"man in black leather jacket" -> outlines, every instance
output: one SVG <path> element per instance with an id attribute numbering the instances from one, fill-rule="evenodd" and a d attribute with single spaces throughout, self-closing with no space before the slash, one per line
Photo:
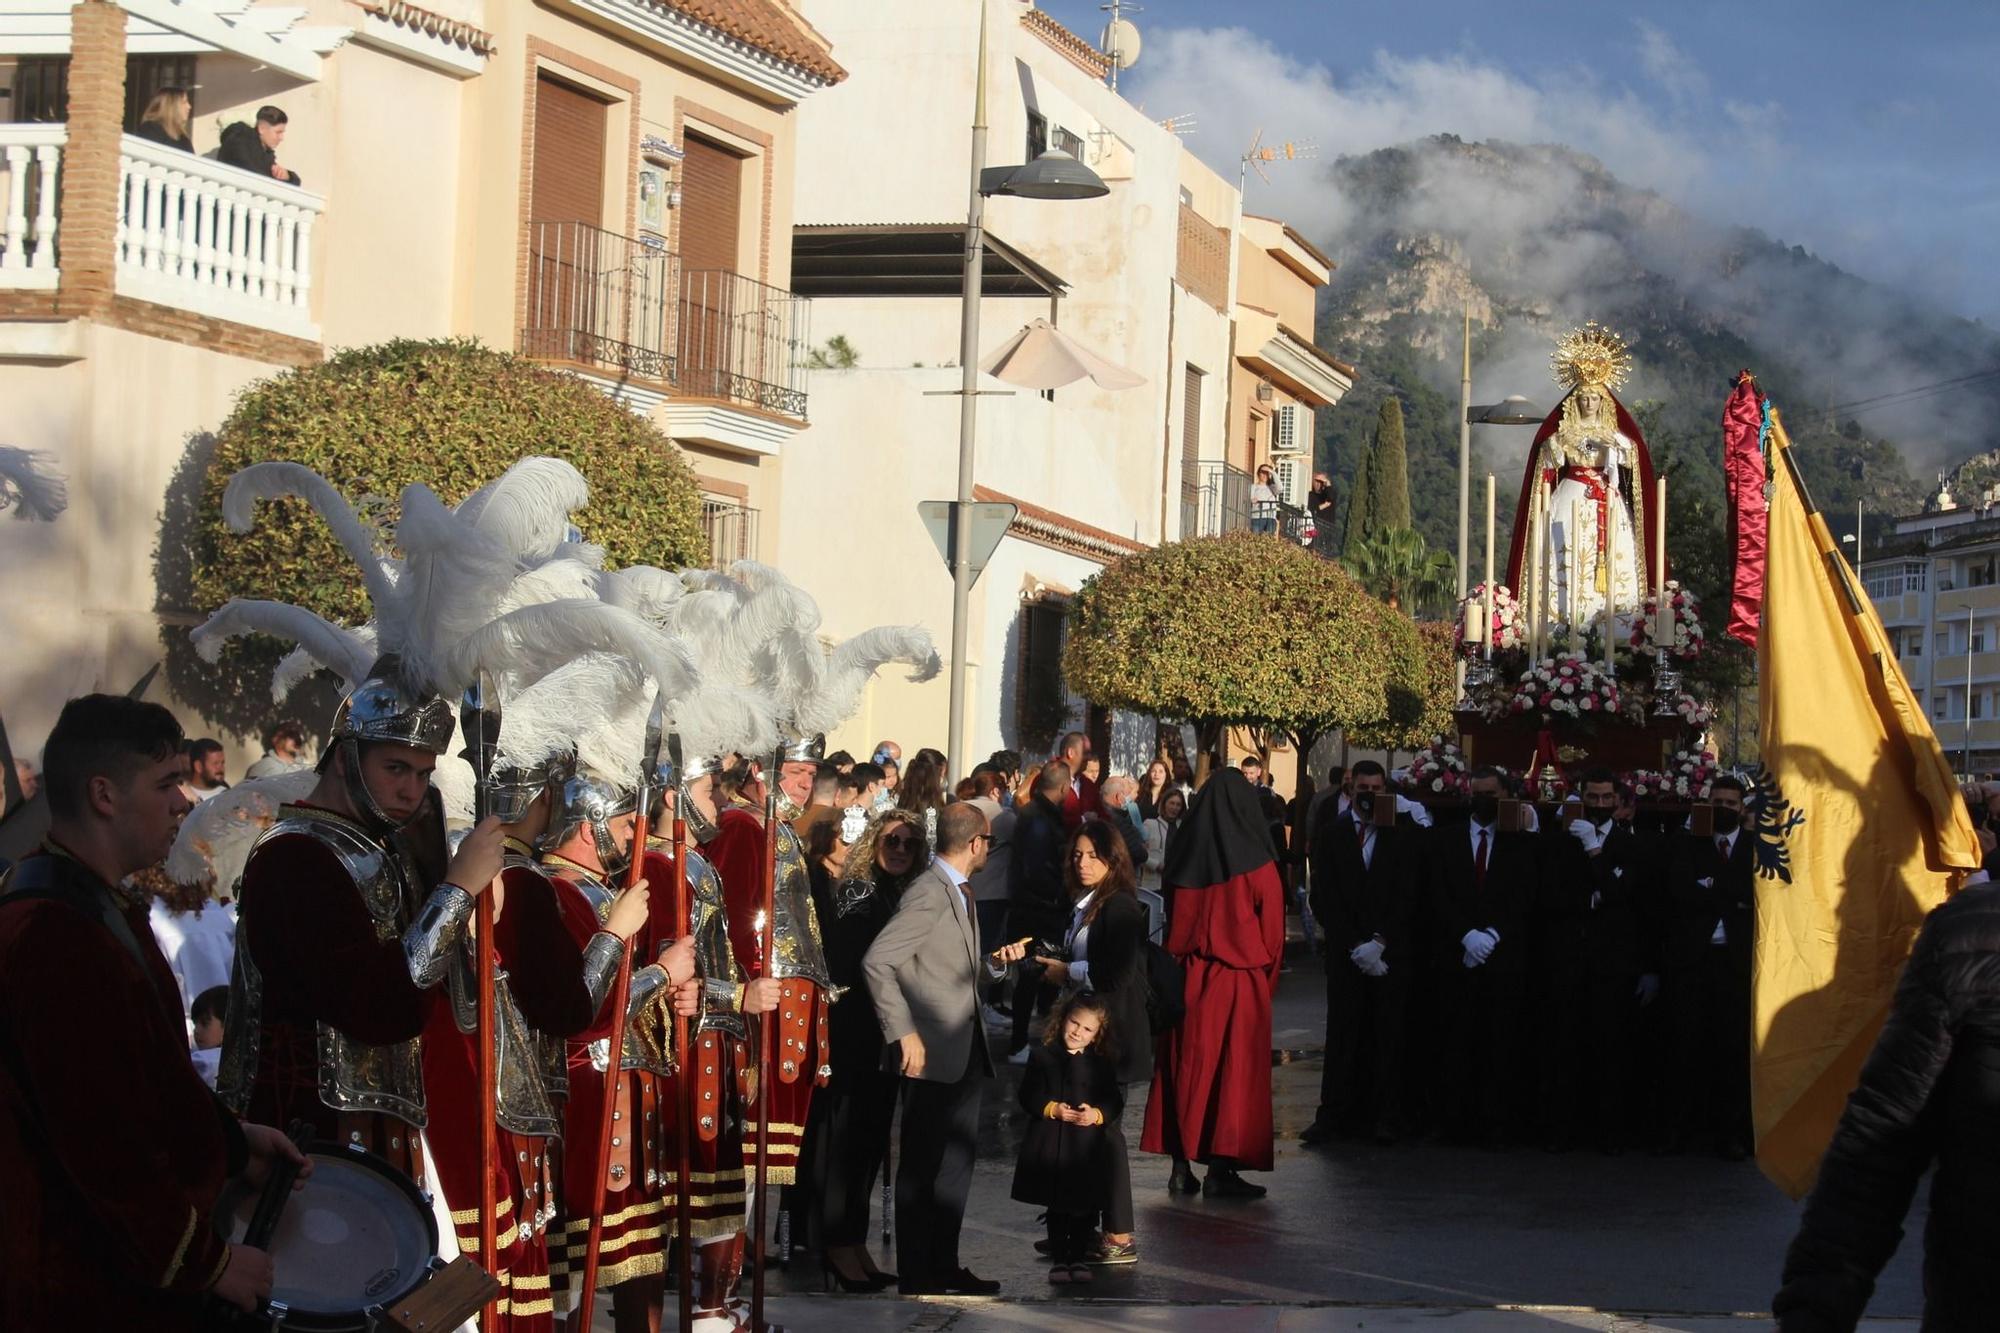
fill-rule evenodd
<path id="1" fill-rule="evenodd" d="M 1068 834 L 1063 819 L 1063 797 L 1070 792 L 1071 770 L 1061 760 L 1053 760 L 1042 768 L 1030 801 L 1020 808 L 1010 842 L 1008 942 L 1033 936 L 1030 951 L 1046 951 L 1040 941 L 1059 943 L 1070 913 L 1063 867 Z M 1034 1013 L 1054 1000 L 1054 988 L 1043 985 L 1039 968 L 1028 964 L 1018 971 L 1013 1001 L 1013 1028 L 1009 1056 L 1025 1051 L 1029 1041 Z"/>
<path id="2" fill-rule="evenodd" d="M 1901 1226 L 1921 1176 L 1935 1164 L 1925 1240 L 1923 1333 L 1992 1329 L 2000 1319 L 2000 1270 L 1992 1238 L 2000 1218 L 2000 884 L 1968 887 L 1929 915 L 1892 1002 L 1892 1011 L 1845 1110 L 1786 1258 L 1781 1289 L 1772 1303 L 1783 1333 L 1844 1333 L 1857 1327 L 1878 1275 L 1901 1239 Z"/>

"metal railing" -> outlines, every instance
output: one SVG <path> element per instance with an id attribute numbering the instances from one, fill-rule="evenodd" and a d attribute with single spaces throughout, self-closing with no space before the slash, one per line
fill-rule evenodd
<path id="1" fill-rule="evenodd" d="M 1248 529 L 1250 525 L 1250 475 L 1222 461 L 1203 461 L 1183 466 L 1182 537 L 1209 536 Z"/>
<path id="2" fill-rule="evenodd" d="M 726 270 L 688 270 L 681 275 L 677 344 L 679 386 L 685 395 L 737 403 L 801 420 L 807 418 L 807 355 L 809 344 L 809 299 Z"/>
<path id="3" fill-rule="evenodd" d="M 675 314 L 679 259 L 662 244 L 630 238 L 579 222 L 534 222 L 530 224 L 527 304 L 522 336 L 522 353 L 531 357 L 603 368 L 667 385 L 677 383 Z"/>
<path id="4" fill-rule="evenodd" d="M 1277 533 L 1287 540 L 1303 546 L 1312 544 L 1317 531 L 1316 523 L 1306 511 L 1295 506 L 1280 502 L 1277 507 Z"/>
<path id="5" fill-rule="evenodd" d="M 710 568 L 724 570 L 737 561 L 758 558 L 758 523 L 759 511 L 737 502 L 703 497 L 701 520 L 708 543 Z"/>

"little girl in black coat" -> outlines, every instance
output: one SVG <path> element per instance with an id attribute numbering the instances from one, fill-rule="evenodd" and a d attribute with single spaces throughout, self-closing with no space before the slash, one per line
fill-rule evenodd
<path id="1" fill-rule="evenodd" d="M 1109 1018 L 1101 998 L 1080 992 L 1058 1008 L 1050 1020 L 1042 1042 L 1032 1048 L 1019 1091 L 1020 1104 L 1030 1117 L 1011 1190 L 1013 1199 L 1046 1207 L 1052 1283 L 1089 1282 L 1093 1276 L 1085 1253 L 1094 1239 L 1094 1220 L 1107 1207 L 1111 1174 L 1109 1155 L 1113 1147 L 1103 1128 L 1123 1112 L 1123 1092 L 1110 1044 Z"/>

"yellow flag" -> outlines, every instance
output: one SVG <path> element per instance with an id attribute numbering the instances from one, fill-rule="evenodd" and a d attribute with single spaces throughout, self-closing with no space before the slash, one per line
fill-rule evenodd
<path id="1" fill-rule="evenodd" d="M 1773 411 L 1767 570 L 1758 649 L 1762 771 L 1755 777 L 1757 813 L 1747 824 L 1758 840 L 1752 1085 L 1758 1164 L 1795 1199 L 1809 1190 L 1841 1112 L 1888 1012 L 1896 982 L 1924 917 L 1981 860 L 1979 847 L 1949 763 L 1897 664 L 1875 610 L 1850 571 L 1800 480 L 1782 426 Z"/>

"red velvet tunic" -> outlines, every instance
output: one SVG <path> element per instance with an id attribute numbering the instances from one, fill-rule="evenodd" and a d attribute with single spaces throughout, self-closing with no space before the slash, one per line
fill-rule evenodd
<path id="1" fill-rule="evenodd" d="M 344 1141 L 342 1116 L 320 1100 L 315 1025 L 323 1021 L 355 1041 L 379 1046 L 407 1041 L 420 1035 L 440 994 L 413 984 L 399 938 L 379 939 L 352 878 L 328 846 L 305 835 L 283 835 L 260 843 L 245 869 L 239 907 L 239 935 L 263 978 L 262 1026 L 257 1071 L 245 1119 L 282 1128 L 303 1117 L 324 1140 Z M 408 1170 L 414 1143 L 404 1122 L 383 1114 L 348 1114 L 346 1129 L 364 1134 L 362 1142 Z"/>
<path id="2" fill-rule="evenodd" d="M 776 1013 L 777 1047 L 771 1063 L 771 1122 L 768 1134 L 767 1181 L 772 1184 L 792 1185 L 812 1099 L 821 1067 L 830 1068 L 831 1052 L 827 1029 L 827 1006 L 823 989 L 808 978 L 783 978 L 781 999 Z M 767 862 L 763 821 L 742 807 L 732 807 L 720 813 L 717 836 L 701 849 L 722 880 L 731 945 L 747 980 L 765 976 L 759 927 L 763 911 L 763 877 Z M 745 1107 L 744 1152 L 747 1161 L 754 1162 L 758 1119 L 766 1100 L 760 1096 Z M 763 1027 L 761 1016 L 749 1020 L 753 1059 Z"/>
<path id="3" fill-rule="evenodd" d="M 1275 863 L 1270 863 L 1211 887 L 1174 889 L 1168 950 L 1185 968 L 1186 1017 L 1164 1038 L 1149 1097 L 1141 1146 L 1147 1152 L 1180 1156 L 1204 1163 L 1222 1157 L 1243 1168 L 1269 1170 L 1273 1161 L 1270 1049 L 1272 1002 L 1281 965 L 1284 939 L 1283 897 Z"/>
<path id="4" fill-rule="evenodd" d="M 184 1019 L 164 998 L 178 991 L 150 931 L 146 905 L 121 897 L 118 903 L 145 960 L 144 965 L 94 917 L 62 901 L 0 902 L 0 1210 L 0 1328 L 16 1333 L 79 1329 L 181 1330 L 195 1328 L 201 1297 L 225 1267 L 227 1249 L 211 1229 L 210 1210 L 227 1175 L 242 1166 L 242 1132 L 198 1077 L 189 1058 Z M 91 872 L 66 857 L 36 869 L 98 885 Z M 17 882 L 46 851 L 22 863 L 11 882 Z"/>
<path id="5" fill-rule="evenodd" d="M 584 1030 L 594 1017 L 583 981 L 581 948 L 566 928 L 551 881 L 531 867 L 512 865 L 503 871 L 504 898 L 496 931 L 495 967 L 506 974 L 504 990 L 531 1029 L 559 1038 Z M 483 1263 L 501 1282 L 500 1327 L 516 1333 L 533 1333 L 554 1328 L 548 1234 L 560 1228 L 554 1194 L 554 1140 L 518 1134 L 496 1125 L 497 1265 Z M 462 1253 L 480 1260 L 479 1114 L 476 1035 L 460 1031 L 449 1002 L 434 1004 L 424 1035 L 424 1070 L 430 1117 L 427 1138 Z"/>

